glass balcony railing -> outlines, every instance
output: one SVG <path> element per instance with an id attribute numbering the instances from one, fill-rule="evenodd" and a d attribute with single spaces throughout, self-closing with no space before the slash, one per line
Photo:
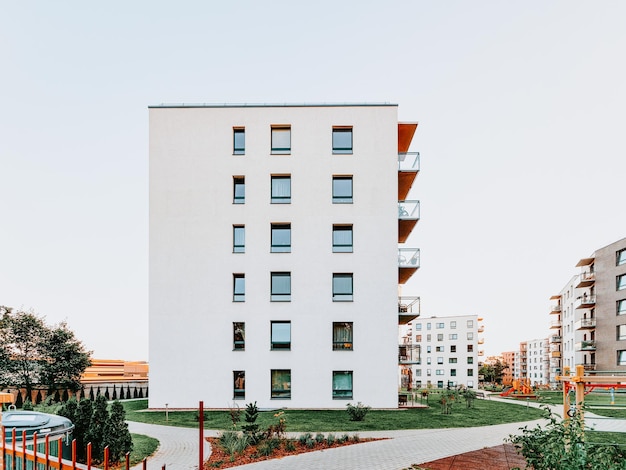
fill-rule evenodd
<path id="1" fill-rule="evenodd" d="M 420 264 L 420 248 L 400 248 L 398 251 L 398 266 L 401 268 L 419 268 Z"/>
<path id="2" fill-rule="evenodd" d="M 575 309 L 590 308 L 594 307 L 596 302 L 595 296 L 591 296 L 585 295 L 584 296 L 578 297 L 574 305 Z"/>
<path id="3" fill-rule="evenodd" d="M 398 216 L 401 221 L 406 219 L 410 220 L 415 219 L 420 219 L 420 200 L 405 200 L 398 202 Z"/>
<path id="4" fill-rule="evenodd" d="M 596 342 L 594 341 L 583 341 L 579 343 L 576 343 L 576 350 L 579 351 L 595 351 L 596 349 Z"/>
<path id="5" fill-rule="evenodd" d="M 398 171 L 414 171 L 416 172 L 420 170 L 420 152 L 408 152 L 406 153 L 398 153 Z"/>
<path id="6" fill-rule="evenodd" d="M 555 305 L 551 306 L 551 310 L 550 313 L 553 314 L 561 313 L 562 309 L 561 305 Z"/>
<path id="7" fill-rule="evenodd" d="M 582 319 L 576 322 L 575 325 L 575 330 L 584 329 L 593 329 L 596 327 L 596 323 L 595 318 L 590 318 L 592 319 Z"/>

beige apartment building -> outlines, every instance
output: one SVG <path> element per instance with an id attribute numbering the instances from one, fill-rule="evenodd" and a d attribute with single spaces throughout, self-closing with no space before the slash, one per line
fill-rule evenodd
<path id="1" fill-rule="evenodd" d="M 591 256 L 582 259 L 575 265 L 580 269 L 580 273 L 572 278 L 558 294 L 551 297 L 553 303 L 550 310 L 552 335 L 550 336 L 551 350 L 551 371 L 558 375 L 566 366 L 571 369 L 577 365 L 583 365 L 587 372 L 612 371 L 626 371 L 626 237 L 594 252 Z M 551 383 L 555 383 L 554 374 L 551 378 Z"/>

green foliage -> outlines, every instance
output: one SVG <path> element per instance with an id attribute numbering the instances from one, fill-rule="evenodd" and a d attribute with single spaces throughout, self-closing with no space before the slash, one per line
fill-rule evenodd
<path id="1" fill-rule="evenodd" d="M 329 446 L 333 445 L 336 439 L 334 434 L 333 433 L 329 433 L 326 438 L 326 441 Z"/>
<path id="2" fill-rule="evenodd" d="M 91 353 L 86 351 L 81 342 L 76 339 L 65 323 L 52 327 L 47 326 L 43 318 L 31 312 L 16 311 L 8 307 L 0 306 L 0 385 L 5 386 L 24 387 L 30 397 L 35 385 L 45 385 L 50 390 L 67 389 L 76 390 L 80 389 L 80 378 L 85 369 L 90 363 L 89 358 Z"/>
<path id="3" fill-rule="evenodd" d="M 467 408 L 471 408 L 475 399 L 477 395 L 475 391 L 471 389 L 467 388 L 460 392 L 461 397 L 465 398 Z"/>
<path id="4" fill-rule="evenodd" d="M 236 402 L 233 407 L 232 405 L 229 409 L 230 418 L 234 429 L 236 429 L 238 424 L 241 420 L 241 410 L 238 404 Z"/>
<path id="5" fill-rule="evenodd" d="M 352 441 L 355 442 L 360 442 L 360 436 L 358 434 L 354 434 L 352 437 Z"/>
<path id="6" fill-rule="evenodd" d="M 298 438 L 298 442 L 299 440 L 300 444 L 305 445 L 308 440 L 312 440 L 313 435 L 309 432 L 305 432 L 307 433 L 301 434 Z"/>
<path id="7" fill-rule="evenodd" d="M 285 441 L 284 447 L 286 451 L 291 452 L 296 450 L 296 446 L 294 441 L 290 439 Z"/>
<path id="8" fill-rule="evenodd" d="M 504 375 L 504 371 L 510 367 L 505 363 L 497 359 L 494 363 L 490 364 L 483 364 L 479 370 L 479 374 L 484 376 L 484 382 L 500 384 L 502 383 L 502 379 Z"/>
<path id="9" fill-rule="evenodd" d="M 131 451 L 133 446 L 131 435 L 128 429 L 128 425 L 125 420 L 125 412 L 123 407 L 120 402 L 116 400 L 111 404 L 110 413 L 106 421 L 104 431 L 104 447 L 109 446 L 109 462 L 114 463 L 119 462 L 126 453 Z"/>
<path id="10" fill-rule="evenodd" d="M 270 456 L 275 450 L 279 448 L 281 443 L 281 439 L 277 438 L 271 438 L 265 440 L 258 445 L 257 450 L 260 455 L 265 456 Z"/>
<path id="11" fill-rule="evenodd" d="M 227 431 L 222 433 L 219 437 L 219 444 L 224 450 L 228 455 L 233 456 L 242 452 L 247 448 L 249 444 L 249 440 L 247 435 L 245 434 L 233 431 Z"/>
<path id="12" fill-rule="evenodd" d="M 325 437 L 323 433 L 317 433 L 315 436 L 315 441 L 319 444 L 323 443 L 325 441 Z"/>
<path id="13" fill-rule="evenodd" d="M 441 410 L 442 414 L 446 415 L 450 415 L 452 412 L 452 407 L 454 403 L 458 398 L 457 392 L 452 390 L 448 390 L 443 393 L 440 396 L 439 402 L 441 406 Z"/>
<path id="14" fill-rule="evenodd" d="M 347 412 L 349 416 L 351 421 L 363 421 L 365 417 L 371 408 L 365 405 L 360 402 L 358 402 L 355 406 L 350 403 L 347 404 Z"/>
<path id="15" fill-rule="evenodd" d="M 87 431 L 86 436 L 86 441 L 92 443 L 92 455 L 95 460 L 102 461 L 103 459 L 104 444 L 105 440 L 105 428 L 108 417 L 107 401 L 105 397 L 99 394 L 96 398 L 93 404 L 93 412 L 91 418 L 90 426 Z"/>
<path id="16" fill-rule="evenodd" d="M 536 470 L 550 470 L 554 469 L 565 470 L 594 469 L 611 470 L 626 469 L 626 452 L 614 446 L 608 445 L 596 445 L 587 443 L 585 439 L 584 422 L 580 414 L 576 414 L 568 420 L 557 420 L 548 407 L 544 407 L 548 413 L 549 425 L 542 427 L 538 425 L 534 428 L 522 427 L 522 435 L 511 435 L 508 439 L 524 457 L 529 465 Z"/>
<path id="17" fill-rule="evenodd" d="M 309 437 L 310 438 L 306 439 L 304 443 L 307 448 L 311 448 L 315 447 L 316 442 L 313 438 Z"/>
<path id="18" fill-rule="evenodd" d="M 336 440 L 340 443 L 344 443 L 349 441 L 350 437 L 348 434 L 344 434 Z"/>
<path id="19" fill-rule="evenodd" d="M 278 438 L 282 438 L 285 436 L 286 428 L 286 421 L 284 416 L 284 412 L 281 411 L 273 415 L 276 419 L 277 417 L 279 422 L 270 424 L 265 432 L 264 439 Z"/>
<path id="20" fill-rule="evenodd" d="M 63 408 L 63 404 L 55 402 L 53 396 L 47 396 L 45 400 L 38 404 L 34 408 L 35 410 L 43 413 L 54 414 L 60 414 L 60 410 Z M 74 422 L 73 418 L 71 422 Z"/>
<path id="21" fill-rule="evenodd" d="M 246 407 L 244 418 L 246 423 L 242 427 L 243 431 L 246 433 L 251 444 L 256 444 L 262 439 L 262 434 L 259 430 L 260 425 L 256 422 L 258 417 L 259 412 L 257 407 L 256 402 L 252 403 L 249 403 Z"/>
<path id="22" fill-rule="evenodd" d="M 27 399 L 24 403 L 22 409 L 26 411 L 33 411 L 34 409 L 33 403 L 29 400 L 31 399 Z"/>

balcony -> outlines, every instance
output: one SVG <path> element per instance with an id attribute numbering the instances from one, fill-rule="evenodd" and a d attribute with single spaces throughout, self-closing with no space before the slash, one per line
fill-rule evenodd
<path id="1" fill-rule="evenodd" d="M 484 344 L 484 340 L 485 342 L 484 338 L 480 338 L 479 340 L 478 338 L 477 344 Z"/>
<path id="2" fill-rule="evenodd" d="M 590 319 L 582 319 L 576 322 L 574 326 L 575 330 L 594 329 L 595 329 L 596 325 L 595 317 Z"/>
<path id="3" fill-rule="evenodd" d="M 554 335 L 550 337 L 549 340 L 550 343 L 561 343 L 562 341 L 562 337 L 558 335 Z"/>
<path id="4" fill-rule="evenodd" d="M 398 325 L 404 325 L 416 318 L 419 317 L 421 309 L 420 304 L 420 297 L 414 296 L 402 296 L 398 298 Z"/>
<path id="5" fill-rule="evenodd" d="M 399 344 L 398 356 L 399 364 L 420 364 L 420 346 L 415 344 Z"/>
<path id="6" fill-rule="evenodd" d="M 398 155 L 398 200 L 400 201 L 405 200 L 420 169 L 420 156 L 419 152 L 400 152 Z"/>
<path id="7" fill-rule="evenodd" d="M 584 272 L 580 274 L 577 285 L 574 287 L 579 288 L 589 287 L 595 283 L 595 273 L 593 272 Z"/>
<path id="8" fill-rule="evenodd" d="M 482 325 L 478 327 L 477 332 L 479 333 L 483 333 L 484 331 L 484 326 Z"/>
<path id="9" fill-rule="evenodd" d="M 479 350 L 477 354 L 479 356 L 484 356 L 484 350 Z"/>
<path id="10" fill-rule="evenodd" d="M 398 202 L 398 243 L 405 243 L 408 237 L 416 225 L 420 218 L 420 200 L 403 200 Z"/>
<path id="11" fill-rule="evenodd" d="M 576 344 L 575 347 L 577 351 L 595 351 L 596 349 L 596 342 L 594 341 L 583 341 L 581 342 Z"/>
<path id="12" fill-rule="evenodd" d="M 561 313 L 562 309 L 561 305 L 552 305 L 551 307 L 550 314 L 557 314 Z"/>
<path id="13" fill-rule="evenodd" d="M 551 322 L 550 323 L 550 329 L 559 329 L 562 327 L 562 323 L 561 320 L 556 320 Z"/>
<path id="14" fill-rule="evenodd" d="M 398 259 L 399 275 L 398 284 L 405 284 L 415 272 L 416 272 L 420 265 L 420 252 L 419 248 L 400 248 L 398 251 Z"/>
<path id="15" fill-rule="evenodd" d="M 586 364 L 583 364 L 584 370 L 587 371 L 595 371 L 596 369 L 596 364 L 594 363 L 590 363 Z"/>
<path id="16" fill-rule="evenodd" d="M 575 304 L 575 309 L 581 309 L 592 308 L 595 306 L 596 302 L 595 296 L 589 296 L 585 294 L 585 295 L 582 296 L 577 298 Z"/>
<path id="17" fill-rule="evenodd" d="M 560 358 L 561 356 L 561 351 L 553 351 L 550 353 L 550 357 L 555 358 Z"/>

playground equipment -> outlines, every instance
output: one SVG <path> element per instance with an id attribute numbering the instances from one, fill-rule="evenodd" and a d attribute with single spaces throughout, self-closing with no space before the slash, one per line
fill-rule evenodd
<path id="1" fill-rule="evenodd" d="M 611 391 L 618 388 L 626 388 L 626 376 L 599 376 L 601 375 L 587 376 L 584 373 L 584 365 L 577 365 L 575 375 L 570 375 L 570 368 L 566 366 L 564 370 L 565 375 L 556 377 L 556 380 L 563 382 L 563 415 L 564 419 L 568 419 L 578 413 L 582 419 L 584 417 L 583 412 L 584 398 L 586 394 L 597 388 L 603 388 Z M 575 408 L 572 409 L 569 397 L 570 390 L 575 390 Z M 612 391 L 611 396 L 613 403 L 614 395 Z"/>
<path id="2" fill-rule="evenodd" d="M 503 397 L 518 398 L 537 398 L 533 391 L 529 377 L 524 379 L 517 379 L 513 380 L 512 387 L 499 394 Z"/>

